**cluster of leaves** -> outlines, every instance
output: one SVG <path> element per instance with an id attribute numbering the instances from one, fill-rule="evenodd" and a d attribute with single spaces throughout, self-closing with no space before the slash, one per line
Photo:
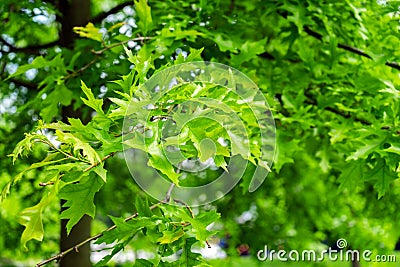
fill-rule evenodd
<path id="1" fill-rule="evenodd" d="M 111 254 L 105 257 L 96 264 L 103 267 L 114 255 L 120 251 L 139 234 L 143 235 L 151 242 L 159 244 L 157 255 L 152 260 L 140 259 L 136 263 L 146 266 L 157 266 L 161 264 L 164 266 L 197 266 L 202 263 L 200 254 L 192 251 L 192 246 L 198 241 L 206 242 L 208 238 L 213 232 L 207 230 L 206 227 L 220 217 L 214 210 L 204 212 L 195 216 L 189 207 L 178 207 L 171 205 L 166 205 L 158 204 L 159 211 L 154 211 L 155 205 L 150 207 L 148 202 L 138 197 L 136 201 L 137 216 L 133 219 L 128 220 L 115 217 L 110 217 L 116 227 L 115 230 L 106 231 L 96 242 L 98 244 L 112 244 L 113 248 Z M 172 255 L 178 255 L 178 259 L 171 258 Z"/>

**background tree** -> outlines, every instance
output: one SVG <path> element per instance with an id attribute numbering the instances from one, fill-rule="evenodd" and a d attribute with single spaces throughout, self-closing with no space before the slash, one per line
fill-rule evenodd
<path id="1" fill-rule="evenodd" d="M 228 255 L 235 256 L 240 245 L 248 244 L 251 256 L 264 246 L 304 249 L 317 247 L 323 241 L 331 245 L 339 238 L 345 238 L 353 249 L 372 249 L 376 254 L 392 250 L 399 236 L 398 200 L 399 152 L 399 98 L 398 3 L 389 1 L 351 2 L 341 1 L 323 4 L 318 1 L 150 1 L 151 12 L 144 2 L 92 1 L 5 1 L 0 5 L 1 23 L 1 116 L 2 185 L 33 163 L 46 157 L 45 146 L 36 145 L 29 159 L 12 164 L 6 157 L 23 137 L 23 133 L 32 131 L 40 119 L 45 125 L 57 121 L 72 124 L 68 118 L 79 118 L 83 124 L 95 127 L 96 121 L 93 109 L 85 105 L 81 97 L 87 98 L 81 88 L 81 80 L 92 89 L 95 97 L 103 100 L 103 110 L 108 111 L 116 107 L 109 99 L 122 97 L 114 91 L 122 89 L 116 84 L 107 81 L 121 80 L 128 84 L 130 70 L 147 61 L 155 68 L 135 71 L 143 76 L 136 83 L 141 83 L 166 64 L 182 61 L 198 48 L 198 59 L 221 62 L 239 69 L 254 80 L 268 99 L 273 111 L 277 127 L 277 150 L 274 168 L 263 187 L 248 197 L 242 197 L 248 187 L 247 180 L 214 205 L 221 214 L 220 234 L 229 236 Z M 27 173 L 22 181 L 14 186 L 11 195 L 2 204 L 2 220 L 5 224 L 1 245 L 7 248 L 5 256 L 21 254 L 16 240 L 20 238 L 8 229 L 17 229 L 20 234 L 23 228 L 17 224 L 18 212 L 38 203 L 49 187 L 41 188 L 38 183 L 49 180 L 41 168 Z M 98 218 L 106 224 L 111 222 L 104 215 L 126 216 L 135 209 L 131 191 L 140 194 L 127 173 L 123 176 L 113 170 L 120 169 L 122 158 L 116 157 L 105 162 L 109 180 L 96 199 Z M 52 205 L 43 215 L 46 232 L 44 245 L 29 242 L 30 251 L 41 250 L 41 259 L 54 255 L 58 232 L 51 222 L 58 221 L 57 206 Z M 69 253 L 61 262 L 67 262 L 69 257 L 80 257 L 89 265 L 89 254 L 81 246 L 78 253 Z M 123 45 L 135 51 L 137 63 L 127 60 Z M 120 194 L 110 202 L 108 193 L 118 187 Z M 81 240 L 88 236 L 87 223 L 85 233 L 75 235 Z M 101 231 L 103 224 L 97 223 L 96 230 Z M 50 127 L 46 132 L 50 136 L 54 129 Z"/>

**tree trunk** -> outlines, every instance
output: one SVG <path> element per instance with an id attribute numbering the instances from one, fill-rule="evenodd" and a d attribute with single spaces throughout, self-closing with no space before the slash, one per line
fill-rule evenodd
<path id="1" fill-rule="evenodd" d="M 76 35 L 73 31 L 73 27 L 78 26 L 84 26 L 89 21 L 90 15 L 90 0 L 59 0 L 57 6 L 60 13 L 57 17 L 57 19 L 61 25 L 60 42 L 61 46 L 66 47 L 71 47 L 76 36 Z"/>
<path id="2" fill-rule="evenodd" d="M 57 15 L 57 21 L 61 24 L 60 39 L 60 45 L 64 47 L 72 47 L 76 35 L 73 31 L 73 26 L 84 26 L 88 21 L 90 17 L 90 0 L 60 0 L 56 2 L 60 14 Z M 89 216 L 85 215 L 72 229 L 69 235 L 67 235 L 66 226 L 68 220 L 61 220 L 60 246 L 60 250 L 64 251 L 76 245 L 89 237 L 91 233 L 91 219 Z M 77 250 L 66 255 L 60 260 L 59 267 L 69 267 L 73 266 L 86 267 L 91 267 L 90 256 L 91 251 L 89 242 L 79 248 L 79 251 Z M 81 118 L 82 116 L 81 112 L 73 110 L 72 104 L 69 106 L 62 109 L 62 121 L 67 122 L 67 117 Z M 65 201 L 61 199 L 61 206 Z"/>
<path id="3" fill-rule="evenodd" d="M 60 250 L 63 251 L 72 247 L 86 239 L 90 237 L 91 229 L 91 219 L 89 216 L 85 215 L 72 229 L 69 235 L 67 235 L 66 228 L 67 220 L 61 220 Z M 91 252 L 90 247 L 90 242 L 79 248 L 80 249 L 65 255 L 60 262 L 60 267 L 70 267 L 72 266 L 87 267 L 91 266 L 90 255 Z M 62 205 L 65 201 L 62 200 Z"/>
<path id="4" fill-rule="evenodd" d="M 354 267 L 361 267 L 360 263 L 361 262 L 356 259 L 352 259 L 351 265 L 352 264 L 351 266 Z"/>

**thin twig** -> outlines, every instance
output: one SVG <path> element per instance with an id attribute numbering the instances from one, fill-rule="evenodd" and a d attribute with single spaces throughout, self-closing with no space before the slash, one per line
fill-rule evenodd
<path id="1" fill-rule="evenodd" d="M 94 168 L 100 164 L 105 161 L 109 158 L 115 155 L 118 152 L 113 152 L 107 155 L 103 158 L 100 161 L 96 162 L 90 166 L 83 170 L 83 172 L 86 172 Z"/>
<path id="2" fill-rule="evenodd" d="M 185 202 L 177 199 L 173 199 L 174 202 L 180 204 L 184 205 L 189 212 L 192 218 L 195 218 L 195 216 L 189 205 Z"/>
<path id="3" fill-rule="evenodd" d="M 45 144 L 49 146 L 56 151 L 66 156 L 67 158 L 82 162 L 89 163 L 86 161 L 84 161 L 73 156 L 58 148 L 53 144 L 50 142 L 46 140 L 40 139 L 36 141 L 39 142 L 40 142 Z"/>
<path id="4" fill-rule="evenodd" d="M 153 39 L 153 37 L 138 37 L 131 39 L 122 41 L 120 42 L 109 45 L 108 46 L 104 44 L 105 47 L 103 49 L 99 50 L 92 50 L 92 54 L 93 53 L 97 55 L 100 55 L 104 53 L 106 51 L 115 47 L 120 46 L 127 43 L 131 41 L 141 41 Z"/>
<path id="5" fill-rule="evenodd" d="M 94 168 L 111 157 L 115 155 L 118 151 L 116 151 L 107 155 L 100 160 L 101 161 L 96 162 L 85 169 L 81 172 L 86 172 Z M 56 182 L 53 181 L 49 181 L 51 182 L 41 182 L 40 181 L 39 186 L 45 186 L 52 185 Z M 60 179 L 65 175 L 63 174 L 61 174 L 59 178 Z M 82 162 L 82 160 L 76 159 L 77 160 Z M 83 161 L 86 163 L 88 162 Z M 62 153 L 61 150 L 60 152 Z M 64 152 L 63 154 L 65 155 Z M 68 155 L 67 153 L 66 155 Z"/>
<path id="6" fill-rule="evenodd" d="M 49 185 L 53 185 L 56 183 L 54 181 L 50 181 L 48 182 L 40 182 L 39 185 L 40 186 L 44 187 Z"/>
<path id="7" fill-rule="evenodd" d="M 175 185 L 176 184 L 172 183 L 171 184 L 166 194 L 165 198 L 165 202 L 169 202 L 170 200 L 172 191 Z"/>
<path id="8" fill-rule="evenodd" d="M 88 63 L 84 66 L 77 70 L 63 77 L 63 80 L 67 80 L 68 79 L 76 76 L 80 73 L 84 71 L 92 65 L 98 60 L 98 56 L 97 56 L 94 58 Z"/>

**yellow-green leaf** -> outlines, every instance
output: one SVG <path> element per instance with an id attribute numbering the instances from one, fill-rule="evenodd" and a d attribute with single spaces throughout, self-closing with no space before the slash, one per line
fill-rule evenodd
<path id="1" fill-rule="evenodd" d="M 157 243 L 158 242 L 162 244 L 168 244 L 172 243 L 180 238 L 185 234 L 181 227 L 177 230 L 173 231 L 165 231 L 163 232 L 163 236 L 157 239 Z"/>

